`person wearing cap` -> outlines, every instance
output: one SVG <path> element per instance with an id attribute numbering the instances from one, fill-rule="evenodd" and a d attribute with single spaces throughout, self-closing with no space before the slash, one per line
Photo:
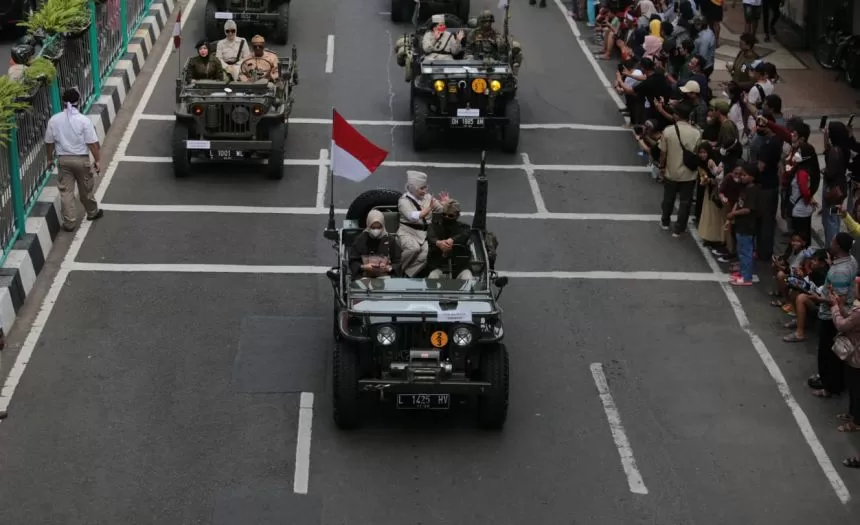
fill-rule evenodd
<path id="1" fill-rule="evenodd" d="M 726 63 L 727 70 L 732 77 L 732 81 L 747 89 L 751 86 L 750 67 L 752 63 L 760 58 L 754 49 L 756 41 L 755 37 L 750 33 L 745 33 L 740 36 L 739 43 L 739 51 L 732 63 Z"/>
<path id="2" fill-rule="evenodd" d="M 97 133 L 91 120 L 80 112 L 81 96 L 77 89 L 71 87 L 62 94 L 64 109 L 49 119 L 44 137 L 47 159 L 52 163 L 55 152 L 57 156 L 58 178 L 58 188 L 60 193 L 63 228 L 67 231 L 74 231 L 77 222 L 75 191 L 76 186 L 88 220 L 97 220 L 103 216 L 103 211 L 99 207 L 94 195 L 94 184 L 93 171 L 100 172 L 100 147 Z M 89 161 L 91 153 L 93 162 Z"/>
<path id="3" fill-rule="evenodd" d="M 206 80 L 224 80 L 226 74 L 219 60 L 215 59 L 210 53 L 209 44 L 207 40 L 202 40 L 196 43 L 197 56 L 192 57 L 187 64 L 185 72 L 185 77 L 187 81 Z"/>
<path id="4" fill-rule="evenodd" d="M 230 75 L 233 80 L 238 80 L 240 73 L 240 64 L 245 60 L 251 56 L 251 51 L 250 46 L 244 37 L 237 37 L 237 25 L 233 20 L 229 20 L 224 24 L 225 38 L 219 41 L 216 50 L 216 56 L 221 63 L 225 71 Z"/>
<path id="5" fill-rule="evenodd" d="M 430 215 L 435 212 L 441 212 L 443 202 L 448 200 L 447 195 L 442 194 L 438 200 L 429 193 L 428 178 L 426 173 L 410 170 L 407 173 L 406 191 L 398 201 L 398 209 L 400 216 L 400 225 L 397 232 L 402 252 L 401 257 L 401 271 L 407 277 L 415 277 L 424 270 L 427 262 L 428 252 L 427 235 L 430 222 Z"/>
<path id="6" fill-rule="evenodd" d="M 822 398 L 828 398 L 839 395 L 845 390 L 844 362 L 832 351 L 834 340 L 838 332 L 833 320 L 831 305 L 824 297 L 817 299 L 819 305 L 818 316 L 819 320 L 818 363 L 818 380 L 814 385 L 813 395 Z M 858 263 L 851 254 L 854 239 L 847 232 L 838 232 L 829 245 L 829 250 L 832 260 L 823 288 L 826 294 L 831 292 L 842 300 L 844 304 L 850 305 L 854 303 L 855 289 L 854 285 L 858 270 Z"/>
<path id="7" fill-rule="evenodd" d="M 279 75 L 278 56 L 265 48 L 265 38 L 259 35 L 255 35 L 251 41 L 253 55 L 247 58 L 242 62 L 240 70 L 240 81 L 244 82 L 265 79 L 271 81 L 276 80 Z"/>
<path id="8" fill-rule="evenodd" d="M 705 129 L 708 123 L 708 106 L 701 94 L 701 86 L 696 80 L 690 80 L 679 89 L 686 99 L 690 101 L 692 108 L 688 118 L 690 122 L 697 126 L 700 129 Z"/>
<path id="9" fill-rule="evenodd" d="M 765 98 L 774 93 L 774 86 L 767 74 L 767 65 L 762 59 L 753 61 L 750 65 L 750 76 L 754 83 L 749 90 L 747 96 L 747 103 L 752 106 L 751 111 L 756 112 L 762 109 Z"/>
<path id="10" fill-rule="evenodd" d="M 470 252 L 467 246 L 471 230 L 471 226 L 459 220 L 461 209 L 459 202 L 450 198 L 443 204 L 441 212 L 441 220 L 433 221 L 429 228 L 427 237 L 429 249 L 427 266 L 430 271 L 427 278 L 434 279 L 440 279 L 451 265 L 451 278 L 462 279 L 471 279 L 473 276 L 470 270 Z"/>
<path id="11" fill-rule="evenodd" d="M 453 57 L 462 51 L 462 43 L 465 33 L 461 30 L 455 35 L 447 31 L 444 13 L 431 16 L 432 28 L 423 36 L 422 43 L 422 48 L 425 54 L 425 58 L 431 60 L 453 60 Z"/>

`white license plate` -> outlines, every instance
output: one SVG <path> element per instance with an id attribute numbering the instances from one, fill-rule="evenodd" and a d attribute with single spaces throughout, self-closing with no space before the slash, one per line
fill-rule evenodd
<path id="1" fill-rule="evenodd" d="M 243 152 L 239 151 L 227 150 L 217 150 L 213 151 L 213 155 L 218 158 L 227 159 L 243 157 Z"/>
<path id="2" fill-rule="evenodd" d="M 481 128 L 485 126 L 485 122 L 483 118 L 473 118 L 455 117 L 450 118 L 450 127 L 473 128 Z"/>
<path id="3" fill-rule="evenodd" d="M 446 410 L 450 408 L 450 395 L 446 394 L 397 394 L 397 409 L 426 410 Z"/>

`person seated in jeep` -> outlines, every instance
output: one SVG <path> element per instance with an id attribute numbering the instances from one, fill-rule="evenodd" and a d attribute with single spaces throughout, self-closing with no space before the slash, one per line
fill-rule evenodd
<path id="1" fill-rule="evenodd" d="M 445 22 L 445 16 L 442 14 L 432 15 L 431 20 L 433 24 L 431 30 L 426 32 L 422 40 L 422 48 L 425 54 L 425 58 L 431 60 L 452 60 L 454 56 L 461 52 L 462 48 L 461 43 L 465 36 L 464 32 L 461 29 L 455 36 L 448 32 Z"/>
<path id="2" fill-rule="evenodd" d="M 365 230 L 356 237 L 350 250 L 350 271 L 352 279 L 367 278 L 380 278 L 398 274 L 401 260 L 401 250 L 394 236 L 386 232 L 383 212 L 375 209 L 368 212 Z"/>
<path id="3" fill-rule="evenodd" d="M 477 18 L 478 27 L 471 31 L 467 39 L 465 53 L 467 59 L 477 59 L 492 58 L 499 59 L 506 50 L 506 44 L 502 36 L 492 27 L 495 20 L 494 16 L 490 10 L 484 10 Z"/>
<path id="4" fill-rule="evenodd" d="M 224 24 L 225 38 L 218 42 L 216 50 L 216 56 L 221 63 L 223 67 L 233 80 L 238 80 L 240 73 L 240 64 L 251 56 L 251 51 L 250 46 L 244 37 L 237 37 L 237 25 L 233 20 L 229 20 Z"/>
<path id="5" fill-rule="evenodd" d="M 407 173 L 406 193 L 398 200 L 398 209 L 400 216 L 400 223 L 397 234 L 402 252 L 402 273 L 407 277 L 414 277 L 424 270 L 427 262 L 428 253 L 427 234 L 429 223 L 428 218 L 432 213 L 441 211 L 443 203 L 449 198 L 443 193 L 438 200 L 429 193 L 426 173 L 410 170 Z"/>
<path id="6" fill-rule="evenodd" d="M 190 81 L 203 80 L 224 80 L 225 76 L 225 72 L 220 62 L 210 54 L 208 41 L 200 40 L 195 47 L 198 54 L 189 60 L 185 70 L 186 79 Z"/>
<path id="7" fill-rule="evenodd" d="M 272 82 L 278 78 L 278 58 L 276 54 L 265 49 L 265 40 L 261 35 L 256 35 L 251 40 L 253 55 L 244 60 L 241 65 L 240 81 L 254 81 L 264 79 Z"/>
<path id="8" fill-rule="evenodd" d="M 433 221 L 428 230 L 427 238 L 429 249 L 427 266 L 430 271 L 427 278 L 434 279 L 443 278 L 443 272 L 448 272 L 450 263 L 451 278 L 462 279 L 471 279 L 473 276 L 470 270 L 470 253 L 467 246 L 471 230 L 471 226 L 459 220 L 461 210 L 460 205 L 456 200 L 450 199 L 442 205 L 442 221 Z"/>

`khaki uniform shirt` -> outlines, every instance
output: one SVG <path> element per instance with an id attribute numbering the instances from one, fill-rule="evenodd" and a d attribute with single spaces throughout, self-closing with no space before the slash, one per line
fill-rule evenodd
<path id="1" fill-rule="evenodd" d="M 253 55 L 243 61 L 241 67 L 241 73 L 240 80 L 246 81 L 253 80 L 252 71 L 256 70 L 258 80 L 263 78 L 274 79 L 278 78 L 278 56 L 269 51 L 265 51 L 261 57 L 257 57 Z"/>
<path id="2" fill-rule="evenodd" d="M 701 135 L 699 130 L 687 122 L 682 121 L 677 123 L 678 134 L 672 125 L 667 126 L 663 131 L 659 146 L 660 150 L 666 152 L 666 168 L 664 176 L 667 180 L 678 182 L 694 181 L 697 177 L 697 171 L 691 170 L 684 165 L 682 143 L 686 150 L 696 154 Z M 681 138 L 679 142 L 679 133 Z"/>
<path id="3" fill-rule="evenodd" d="M 227 38 L 220 40 L 217 45 L 216 52 L 216 56 L 226 71 L 235 77 L 239 77 L 241 64 L 252 55 L 249 43 L 243 38 L 236 36 L 232 41 Z"/>
<path id="4" fill-rule="evenodd" d="M 461 51 L 461 45 L 454 34 L 446 31 L 438 36 L 432 31 L 428 31 L 424 36 L 422 42 L 422 47 L 426 57 L 432 60 L 445 59 L 453 59 L 453 56 Z"/>

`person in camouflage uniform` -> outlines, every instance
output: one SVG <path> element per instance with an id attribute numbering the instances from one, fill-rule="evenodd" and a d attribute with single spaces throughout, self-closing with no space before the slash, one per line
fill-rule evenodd
<path id="1" fill-rule="evenodd" d="M 464 57 L 468 60 L 485 59 L 505 60 L 508 53 L 508 47 L 509 43 L 502 34 L 498 33 L 493 27 L 495 18 L 490 10 L 484 10 L 477 18 L 477 28 L 470 32 L 466 40 Z M 522 51 L 518 42 L 511 40 L 512 70 L 517 75 L 522 61 Z"/>

